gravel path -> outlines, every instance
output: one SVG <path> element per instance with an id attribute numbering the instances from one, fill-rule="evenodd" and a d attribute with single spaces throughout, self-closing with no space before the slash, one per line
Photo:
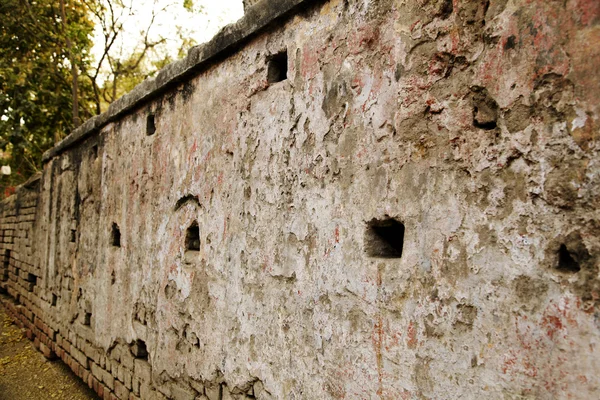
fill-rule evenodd
<path id="1" fill-rule="evenodd" d="M 66 365 L 60 361 L 48 361 L 34 348 L 32 343 L 24 336 L 22 331 L 14 324 L 0 304 L 0 400 L 43 400 L 47 399 L 66 400 L 97 400 L 98 398 L 83 382 L 76 377 Z"/>

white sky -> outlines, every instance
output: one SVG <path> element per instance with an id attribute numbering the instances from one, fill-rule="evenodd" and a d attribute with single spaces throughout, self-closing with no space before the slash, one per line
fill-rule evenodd
<path id="1" fill-rule="evenodd" d="M 183 28 L 186 37 L 192 38 L 199 44 L 210 40 L 223 26 L 236 21 L 243 16 L 243 9 L 242 0 L 193 0 L 194 9 L 203 8 L 203 12 L 189 13 L 183 6 L 183 0 L 122 0 L 127 4 L 133 3 L 133 14 L 123 18 L 124 24 L 124 30 L 121 40 L 117 42 L 116 50 L 128 55 L 135 51 L 135 46 L 140 42 L 141 32 L 146 30 L 151 18 L 153 8 L 157 16 L 150 32 L 150 40 L 155 39 L 161 36 L 168 39 L 166 46 L 167 51 L 176 59 L 179 46 L 179 41 L 177 35 L 177 26 Z M 97 26 L 94 39 L 93 55 L 98 60 L 102 53 L 104 44 L 101 28 Z"/>

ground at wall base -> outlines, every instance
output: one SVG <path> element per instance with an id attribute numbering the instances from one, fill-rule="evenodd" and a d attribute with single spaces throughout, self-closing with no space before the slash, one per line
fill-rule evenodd
<path id="1" fill-rule="evenodd" d="M 4 308 L 0 306 L 0 400 L 19 400 L 42 399 L 65 400 L 95 400 L 99 398 L 75 376 L 64 363 L 56 361 L 52 362 L 43 357 L 26 338 L 23 331 L 19 328 L 7 314 Z"/>

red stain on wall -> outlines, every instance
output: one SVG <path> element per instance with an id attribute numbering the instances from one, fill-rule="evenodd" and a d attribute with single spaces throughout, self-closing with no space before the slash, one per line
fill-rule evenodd
<path id="1" fill-rule="evenodd" d="M 417 348 L 416 347 L 418 343 L 416 327 L 414 321 L 410 321 L 407 331 L 408 340 L 407 341 L 407 346 L 411 349 Z"/>
<path id="2" fill-rule="evenodd" d="M 587 26 L 592 24 L 600 19 L 600 1 L 596 0 L 575 0 L 570 2 L 569 6 L 574 10 L 574 16 L 580 20 L 581 24 Z"/>
<path id="3" fill-rule="evenodd" d="M 507 380 L 511 382 L 519 382 L 523 386 L 530 385 L 530 393 L 534 393 L 542 398 L 565 398 L 572 389 L 571 385 L 574 380 L 582 384 L 588 383 L 587 377 L 583 375 L 575 375 L 578 371 L 574 368 L 572 355 L 578 353 L 578 344 L 571 338 L 579 336 L 579 327 L 576 317 L 578 313 L 586 312 L 578 307 L 579 302 L 568 297 L 563 297 L 547 306 L 538 318 L 533 319 L 523 315 L 516 315 L 515 320 L 515 332 L 517 345 L 507 352 L 500 367 Z M 529 381 L 534 377 L 538 381 Z"/>

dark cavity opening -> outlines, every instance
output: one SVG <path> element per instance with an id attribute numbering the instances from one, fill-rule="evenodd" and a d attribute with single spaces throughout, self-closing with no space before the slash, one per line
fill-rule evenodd
<path id="1" fill-rule="evenodd" d="M 96 159 L 98 155 L 98 145 L 93 145 L 91 148 L 91 155 L 92 159 Z"/>
<path id="2" fill-rule="evenodd" d="M 439 12 L 439 14 L 442 19 L 446 19 L 452 14 L 453 10 L 453 0 L 444 0 L 440 7 Z"/>
<path id="3" fill-rule="evenodd" d="M 401 258 L 403 249 L 404 236 L 405 226 L 400 222 L 392 218 L 380 220 L 374 219 L 368 222 L 365 237 L 365 248 L 367 253 L 370 257 L 387 258 Z"/>
<path id="4" fill-rule="evenodd" d="M 84 318 L 83 325 L 88 326 L 92 325 L 91 324 L 91 320 L 92 314 L 88 312 L 87 311 L 84 315 Z"/>
<path id="5" fill-rule="evenodd" d="M 267 74 L 268 83 L 275 83 L 283 81 L 287 79 L 288 63 L 288 58 L 287 51 L 283 51 L 274 55 L 268 60 L 268 76 Z"/>
<path id="6" fill-rule="evenodd" d="M 558 254 L 558 259 L 559 257 L 557 269 L 564 272 L 572 272 L 572 273 L 580 271 L 581 268 L 578 262 L 576 261 L 568 250 L 565 244 L 561 244 Z"/>
<path id="7" fill-rule="evenodd" d="M 70 237 L 70 241 L 71 243 L 75 243 L 76 241 L 76 230 L 72 229 L 71 232 Z"/>
<path id="8" fill-rule="evenodd" d="M 117 247 L 121 247 L 121 235 L 120 230 L 117 224 L 113 222 L 112 226 L 111 235 L 111 242 L 112 246 Z"/>
<path id="9" fill-rule="evenodd" d="M 193 222 L 191 226 L 187 229 L 185 241 L 186 246 L 186 250 L 191 251 L 200 251 L 200 234 L 199 227 L 197 222 Z"/>
<path id="10" fill-rule="evenodd" d="M 3 263 L 4 268 L 8 268 L 9 267 L 11 254 L 11 250 L 7 249 L 5 251 Z"/>
<path id="11" fill-rule="evenodd" d="M 52 295 L 51 302 L 51 306 L 56 306 L 57 304 L 57 299 L 58 299 L 57 295 L 53 293 Z"/>
<path id="12" fill-rule="evenodd" d="M 29 273 L 28 272 L 26 281 L 33 283 L 33 285 L 37 285 L 37 276 L 33 274 Z"/>
<path id="13" fill-rule="evenodd" d="M 135 358 L 147 360 L 148 358 L 148 353 L 146 345 L 144 341 L 139 339 L 138 339 L 130 345 L 130 350 L 132 354 L 133 354 Z"/>
<path id="14" fill-rule="evenodd" d="M 153 114 L 149 114 L 147 117 L 146 130 L 146 134 L 149 135 L 153 135 L 156 131 L 155 119 L 155 115 Z"/>
<path id="15" fill-rule="evenodd" d="M 175 206 L 175 211 L 177 211 L 189 202 L 190 202 L 194 203 L 197 207 L 201 207 L 200 201 L 198 197 L 199 196 L 191 195 L 193 194 L 188 194 L 178 200 Z"/>

